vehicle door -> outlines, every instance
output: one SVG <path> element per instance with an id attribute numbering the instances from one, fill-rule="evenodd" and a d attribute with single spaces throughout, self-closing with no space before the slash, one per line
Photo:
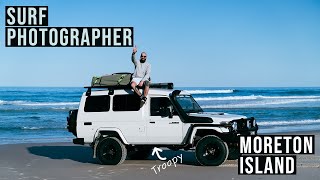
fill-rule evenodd
<path id="1" fill-rule="evenodd" d="M 177 113 L 173 108 L 174 108 L 171 103 L 168 97 L 150 97 L 150 112 L 149 121 L 147 121 L 147 139 L 150 144 L 178 144 L 182 143 L 182 122 L 179 117 Z"/>

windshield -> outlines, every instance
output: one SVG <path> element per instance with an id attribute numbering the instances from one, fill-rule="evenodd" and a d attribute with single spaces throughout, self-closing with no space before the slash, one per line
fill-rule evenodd
<path id="1" fill-rule="evenodd" d="M 176 96 L 176 99 L 179 104 L 186 114 L 187 113 L 194 113 L 203 112 L 202 108 L 198 105 L 198 103 L 194 100 L 192 96 L 188 95 L 178 95 L 180 96 Z"/>

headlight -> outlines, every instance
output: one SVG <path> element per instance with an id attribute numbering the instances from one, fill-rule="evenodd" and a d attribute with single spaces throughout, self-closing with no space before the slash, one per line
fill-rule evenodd
<path id="1" fill-rule="evenodd" d="M 232 125 L 233 130 L 237 131 L 237 122 L 233 122 Z"/>

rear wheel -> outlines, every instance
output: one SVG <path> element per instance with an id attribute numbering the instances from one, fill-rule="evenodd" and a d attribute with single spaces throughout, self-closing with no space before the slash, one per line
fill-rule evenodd
<path id="1" fill-rule="evenodd" d="M 97 148 L 97 158 L 100 163 L 106 165 L 117 165 L 123 163 L 125 159 L 127 154 L 127 150 L 124 144 L 118 139 L 114 137 L 108 137 L 103 139 L 98 143 Z"/>
<path id="2" fill-rule="evenodd" d="M 195 154 L 196 156 L 197 161 L 202 165 L 207 166 L 218 166 L 225 162 L 227 158 L 229 153 L 227 144 L 218 137 L 213 135 L 209 135 L 200 139 L 196 146 Z"/>

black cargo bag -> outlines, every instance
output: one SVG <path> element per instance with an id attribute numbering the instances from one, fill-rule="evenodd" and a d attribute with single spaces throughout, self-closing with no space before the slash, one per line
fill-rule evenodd
<path id="1" fill-rule="evenodd" d="M 129 85 L 130 83 L 132 74 L 130 73 L 126 73 L 126 72 L 124 73 L 116 73 L 109 75 L 99 76 L 101 77 L 94 76 L 92 79 L 91 85 L 92 87 L 103 86 L 110 86 L 125 85 Z"/>

